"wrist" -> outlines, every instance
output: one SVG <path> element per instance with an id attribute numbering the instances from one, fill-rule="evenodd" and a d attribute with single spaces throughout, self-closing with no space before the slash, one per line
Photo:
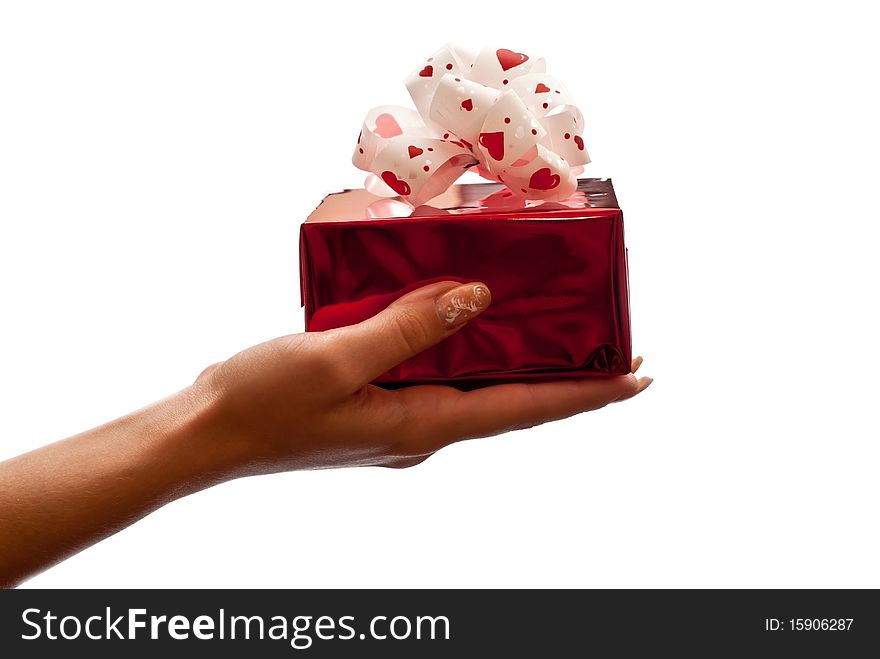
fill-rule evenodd
<path id="1" fill-rule="evenodd" d="M 199 387 L 190 386 L 158 404 L 157 417 L 167 420 L 168 425 L 161 434 L 162 440 L 156 448 L 162 455 L 160 463 L 167 466 L 174 481 L 173 485 L 180 496 L 194 492 L 242 475 L 250 461 L 249 447 L 243 439 L 229 432 L 223 420 L 220 401 Z"/>

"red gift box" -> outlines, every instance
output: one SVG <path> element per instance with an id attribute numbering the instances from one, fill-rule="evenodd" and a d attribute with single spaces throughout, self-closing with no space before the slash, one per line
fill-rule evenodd
<path id="1" fill-rule="evenodd" d="M 351 190 L 329 195 L 302 225 L 300 237 L 301 292 L 307 331 L 319 331 L 353 324 L 372 316 L 400 296 L 423 285 L 442 280 L 485 281 L 492 293 L 492 305 L 455 335 L 385 373 L 375 383 L 386 385 L 442 383 L 463 387 L 514 381 L 528 381 L 624 374 L 630 371 L 631 353 L 626 252 L 622 216 L 610 179 L 581 179 L 575 194 L 565 201 L 534 204 L 516 198 L 503 186 L 493 183 L 454 185 L 428 205 L 412 209 L 399 201 L 375 196 L 364 190 Z"/>

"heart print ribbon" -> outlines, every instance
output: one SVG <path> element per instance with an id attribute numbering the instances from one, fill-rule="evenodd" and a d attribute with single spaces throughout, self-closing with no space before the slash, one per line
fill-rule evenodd
<path id="1" fill-rule="evenodd" d="M 576 176 L 590 160 L 581 136 L 584 119 L 562 82 L 546 73 L 545 61 L 506 49 L 486 49 L 477 54 L 450 44 L 437 52 L 404 81 L 418 110 L 397 106 L 380 106 L 368 112 L 353 155 L 353 165 L 371 173 L 366 182 L 367 189 L 383 197 L 398 195 L 412 206 L 419 206 L 445 191 L 464 172 L 473 166 L 481 176 L 505 184 L 515 195 L 529 199 L 562 201 L 576 191 Z"/>

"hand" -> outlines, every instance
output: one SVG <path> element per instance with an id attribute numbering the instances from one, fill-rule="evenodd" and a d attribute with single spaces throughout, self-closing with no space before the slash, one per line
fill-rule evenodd
<path id="1" fill-rule="evenodd" d="M 457 441 L 524 428 L 598 408 L 640 394 L 652 381 L 632 375 L 530 384 L 504 384 L 466 392 L 442 385 L 418 386 L 389 391 L 368 383 L 394 366 L 461 330 L 491 303 L 491 294 L 484 283 L 440 282 L 411 292 L 377 315 L 356 325 L 329 331 L 291 335 L 258 345 L 204 371 L 193 387 L 199 398 L 208 401 L 211 450 L 228 457 L 224 468 L 235 475 L 298 469 L 372 465 L 403 468 L 418 464 L 444 446 Z M 642 362 L 638 357 L 631 366 L 634 373 Z"/>
<path id="2" fill-rule="evenodd" d="M 505 384 L 464 393 L 447 386 L 419 386 L 391 391 L 367 384 L 390 368 L 455 333 L 490 304 L 491 295 L 486 285 L 443 282 L 411 292 L 368 321 L 342 329 L 283 337 L 249 349 L 205 370 L 192 386 L 164 400 L 102 426 L 0 463 L 0 586 L 12 585 L 126 526 L 172 500 L 235 477 L 282 470 L 367 465 L 406 467 L 419 463 L 444 446 L 462 439 L 494 434 L 576 414 L 634 396 L 650 385 L 650 378 L 635 379 L 634 375 L 536 384 Z"/>

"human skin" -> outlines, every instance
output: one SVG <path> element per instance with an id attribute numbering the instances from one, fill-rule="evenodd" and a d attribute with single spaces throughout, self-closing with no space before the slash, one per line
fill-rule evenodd
<path id="1" fill-rule="evenodd" d="M 257 345 L 205 370 L 191 386 L 155 404 L 94 429 L 0 463 L 0 585 L 10 587 L 127 526 L 172 500 L 234 478 L 290 470 L 360 466 L 411 467 L 452 442 L 520 429 L 602 407 L 637 395 L 652 381 L 629 375 L 595 379 L 526 384 L 503 384 L 465 392 L 441 385 L 417 386 L 391 391 L 368 384 L 384 371 L 461 330 L 491 303 L 491 294 L 484 283 L 440 282 L 411 292 L 375 316 L 357 325 L 328 331 L 290 335 Z M 642 362 L 638 357 L 631 366 L 634 373 Z"/>

